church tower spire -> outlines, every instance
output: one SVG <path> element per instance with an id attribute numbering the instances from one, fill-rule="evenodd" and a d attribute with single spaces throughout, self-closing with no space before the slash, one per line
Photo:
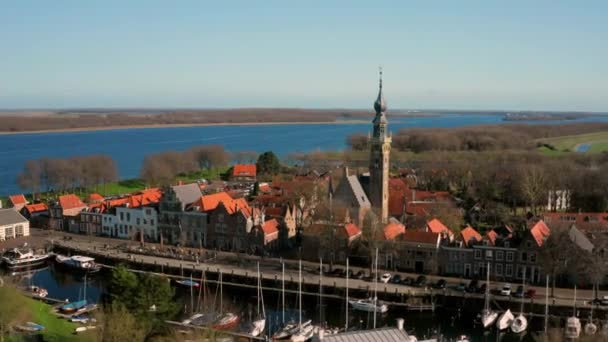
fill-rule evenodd
<path id="1" fill-rule="evenodd" d="M 388 122 L 386 117 L 387 105 L 384 98 L 383 89 L 382 69 L 380 67 L 379 72 L 379 90 L 377 98 L 373 105 L 376 113 L 373 122 L 373 132 L 369 140 L 370 152 L 369 168 L 370 172 L 369 195 L 370 201 L 374 209 L 380 216 L 381 221 L 385 223 L 388 219 L 388 186 L 390 162 L 390 151 L 392 138 L 387 130 Z"/>

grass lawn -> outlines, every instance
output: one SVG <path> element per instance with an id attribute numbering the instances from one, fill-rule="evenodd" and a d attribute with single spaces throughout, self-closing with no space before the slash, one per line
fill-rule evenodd
<path id="1" fill-rule="evenodd" d="M 572 152 L 576 152 L 577 145 L 586 144 L 591 144 L 591 145 L 587 153 L 596 153 L 608 151 L 608 131 L 604 132 L 600 132 L 576 135 L 564 136 L 538 140 L 538 141 L 555 147 L 555 151 L 552 150 L 545 147 L 539 148 L 539 151 L 546 154 L 554 154 L 554 152 L 558 152 L 557 154 Z"/>
<path id="2" fill-rule="evenodd" d="M 45 329 L 41 334 L 43 341 L 56 342 L 69 341 L 85 341 L 92 340 L 93 335 L 89 334 L 75 335 L 74 330 L 78 325 L 56 316 L 52 311 L 52 307 L 49 305 L 40 301 L 28 298 L 27 301 L 28 308 L 30 311 L 30 317 L 29 321 L 39 324 L 45 327 Z M 27 339 L 17 336 L 10 336 L 9 341 L 24 341 Z"/>

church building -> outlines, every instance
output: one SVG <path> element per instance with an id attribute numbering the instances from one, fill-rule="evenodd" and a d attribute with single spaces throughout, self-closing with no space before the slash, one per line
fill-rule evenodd
<path id="1" fill-rule="evenodd" d="M 374 103 L 375 117 L 372 122 L 373 128 L 369 140 L 370 155 L 369 160 L 369 174 L 357 175 L 349 175 L 348 167 L 344 169 L 344 175 L 334 192 L 333 197 L 338 205 L 342 205 L 350 210 L 350 211 L 361 227 L 365 215 L 371 210 L 382 223 L 387 223 L 389 218 L 389 176 L 391 143 L 392 138 L 388 131 L 388 121 L 386 117 L 387 107 L 382 88 L 382 70 L 380 72 L 378 97 Z"/>

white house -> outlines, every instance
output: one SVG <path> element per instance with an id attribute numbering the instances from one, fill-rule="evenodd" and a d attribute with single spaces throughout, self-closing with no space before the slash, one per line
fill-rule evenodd
<path id="1" fill-rule="evenodd" d="M 26 218 L 21 215 L 18 211 L 11 209 L 0 209 L 0 241 L 5 241 L 3 240 L 22 237 L 30 235 L 29 222 Z"/>
<path id="2" fill-rule="evenodd" d="M 552 211 L 561 211 L 569 209 L 570 205 L 571 194 L 569 190 L 549 190 L 548 199 L 547 210 Z"/>
<path id="3" fill-rule="evenodd" d="M 136 208 L 122 207 L 115 207 L 110 212 L 102 214 L 102 233 L 114 237 L 129 239 L 135 239 L 139 240 L 139 233 L 143 230 L 144 237 L 146 241 L 158 241 L 158 214 L 155 208 L 149 207 L 140 207 Z"/>

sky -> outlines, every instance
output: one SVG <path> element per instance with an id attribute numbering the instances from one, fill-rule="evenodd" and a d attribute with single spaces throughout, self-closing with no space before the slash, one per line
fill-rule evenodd
<path id="1" fill-rule="evenodd" d="M 383 66 L 385 95 L 390 108 L 411 109 L 467 109 L 608 111 L 608 1 L 545 1 L 541 0 L 423 1 L 284 1 L 209 1 L 193 0 L 167 1 L 145 0 L 63 1 L 0 0 L 0 108 L 218 108 L 231 107 L 371 108 L 377 92 L 378 65 Z"/>

